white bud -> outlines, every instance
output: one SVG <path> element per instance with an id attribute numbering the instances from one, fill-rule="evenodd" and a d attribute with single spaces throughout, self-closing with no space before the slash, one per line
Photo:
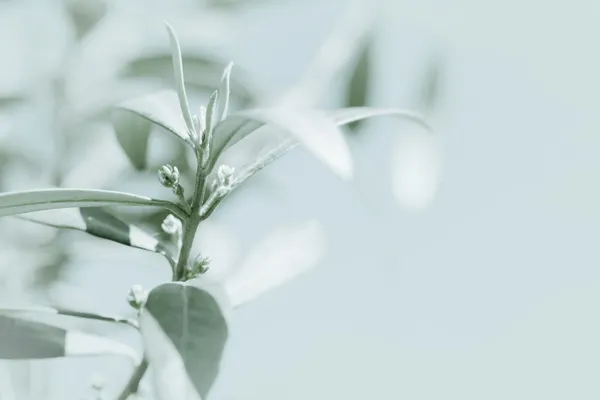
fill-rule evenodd
<path id="1" fill-rule="evenodd" d="M 161 229 L 166 233 L 170 235 L 174 235 L 182 232 L 182 224 L 180 220 L 170 213 L 163 221 L 161 225 Z"/>
<path id="2" fill-rule="evenodd" d="M 218 179 L 220 184 L 224 186 L 230 186 L 231 184 L 233 174 L 235 170 L 235 168 L 227 165 L 220 165 L 218 168 L 217 173 Z"/>
<path id="3" fill-rule="evenodd" d="M 139 309 L 143 307 L 147 300 L 148 295 L 148 291 L 146 291 L 140 284 L 134 284 L 130 289 L 128 295 L 127 300 L 132 307 L 136 309 Z"/>

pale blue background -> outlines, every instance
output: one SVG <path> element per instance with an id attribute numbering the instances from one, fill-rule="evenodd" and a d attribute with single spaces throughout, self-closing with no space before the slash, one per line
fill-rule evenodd
<path id="1" fill-rule="evenodd" d="M 598 399 L 600 368 L 600 245 L 600 156 L 598 104 L 600 59 L 597 44 L 600 3 L 590 0 L 562 2 L 526 1 L 390 1 L 384 6 L 376 51 L 378 62 L 373 104 L 408 106 L 432 51 L 442 49 L 445 66 L 437 124 L 443 149 L 443 175 L 434 203 L 422 212 L 411 212 L 395 203 L 389 185 L 390 147 L 401 130 L 390 123 L 374 122 L 371 138 L 355 143 L 357 180 L 349 188 L 300 150 L 264 174 L 282 185 L 270 190 L 250 189 L 248 199 L 232 204 L 226 219 L 248 247 L 257 233 L 265 233 L 279 221 L 318 215 L 324 223 L 331 242 L 327 258 L 317 270 L 239 310 L 235 316 L 223 371 L 210 398 L 247 400 L 354 399 Z M 241 65 L 285 86 L 297 77 L 327 32 L 326 22 L 340 14 L 344 2 L 305 0 L 246 10 L 239 14 L 239 41 L 234 46 Z M 165 269 L 151 267 L 139 278 L 141 267 L 100 265 L 76 276 L 89 296 L 107 308 L 126 309 L 124 302 L 109 293 L 123 293 L 134 280 L 149 284 L 165 278 Z M 128 368 L 119 360 L 85 361 L 86 369 L 69 360 L 53 371 L 56 399 L 75 388 L 82 394 L 92 372 L 122 371 L 122 383 Z M 109 270 L 128 276 L 114 283 L 107 278 Z M 128 252 L 133 260 L 150 260 L 150 255 Z M 110 392 L 118 390 L 121 383 L 109 385 Z"/>

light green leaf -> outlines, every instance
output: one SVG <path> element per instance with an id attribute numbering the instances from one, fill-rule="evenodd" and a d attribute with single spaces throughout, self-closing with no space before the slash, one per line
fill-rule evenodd
<path id="1" fill-rule="evenodd" d="M 290 135 L 304 146 L 343 179 L 348 180 L 353 176 L 352 160 L 347 143 L 342 133 L 326 114 L 313 110 L 292 110 L 280 108 L 270 109 L 253 109 L 232 114 L 224 121 L 216 127 L 213 137 L 213 160 L 211 167 L 217 162 L 219 155 L 232 146 L 264 125 L 275 128 L 286 134 Z"/>
<path id="2" fill-rule="evenodd" d="M 182 117 L 175 92 L 168 90 L 164 90 L 123 102 L 113 112 L 112 121 L 118 141 L 136 168 L 140 169 L 145 167 L 146 163 L 148 143 L 151 127 L 146 121 L 157 125 L 189 145 L 189 137 L 186 124 Z"/>
<path id="3" fill-rule="evenodd" d="M 228 336 L 228 325 L 225 313 L 228 312 L 228 305 L 224 303 L 224 293 L 216 286 L 204 285 L 197 280 L 196 284 L 186 283 L 167 283 L 154 288 L 150 293 L 144 310 L 140 318 L 140 327 L 146 350 L 146 355 L 154 374 L 154 380 L 157 396 L 161 400 L 177 399 L 182 400 L 198 400 L 206 398 L 218 374 L 223 353 Z"/>
<path id="4" fill-rule="evenodd" d="M 113 205 L 128 206 L 156 206 L 163 207 L 170 210 L 175 213 L 180 214 L 181 210 L 177 205 L 169 202 L 132 194 L 120 192 L 102 190 L 74 189 L 59 188 L 57 189 L 42 189 L 3 193 L 0 194 L 0 217 L 44 210 L 78 207 L 97 207 Z"/>
<path id="5" fill-rule="evenodd" d="M 231 93 L 230 85 L 231 78 L 231 74 L 234 63 L 230 62 L 225 69 L 222 76 L 221 81 L 221 85 L 219 91 L 221 98 L 219 105 L 219 112 L 218 110 L 219 122 L 225 119 L 228 113 L 229 107 L 229 100 Z"/>
<path id="6" fill-rule="evenodd" d="M 154 237 L 135 225 L 123 221 L 107 211 L 96 207 L 89 207 L 85 208 L 70 208 L 39 211 L 20 215 L 18 218 L 37 223 L 59 228 L 73 229 L 83 231 L 97 237 L 109 240 L 129 246 L 162 254 L 171 259 L 170 252 Z"/>
<path id="7" fill-rule="evenodd" d="M 175 32 L 172 26 L 165 22 L 165 24 L 169 37 L 172 55 L 172 59 L 175 79 L 180 107 L 180 109 L 186 124 L 189 133 L 194 131 L 194 125 L 188 102 L 185 84 L 182 56 L 179 41 Z"/>
<path id="8" fill-rule="evenodd" d="M 125 356 L 133 359 L 136 364 L 140 362 L 139 357 L 133 349 L 122 343 L 100 336 L 73 330 L 68 330 L 52 325 L 0 314 L 0 359 L 20 360 L 27 359 L 43 359 L 76 356 L 105 355 L 114 355 Z"/>

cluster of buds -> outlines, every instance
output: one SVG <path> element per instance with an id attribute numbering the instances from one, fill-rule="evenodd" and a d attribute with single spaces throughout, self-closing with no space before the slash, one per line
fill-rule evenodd
<path id="1" fill-rule="evenodd" d="M 148 297 L 148 293 L 141 285 L 137 284 L 131 287 L 128 294 L 127 299 L 128 303 L 136 310 L 141 310 L 145 304 Z"/>
<path id="2" fill-rule="evenodd" d="M 182 232 L 182 223 L 178 218 L 171 214 L 169 214 L 163 221 L 161 225 L 161 229 L 166 233 L 173 236 L 180 235 Z"/>
<path id="3" fill-rule="evenodd" d="M 179 186 L 180 174 L 178 168 L 174 166 L 168 164 L 162 166 L 158 171 L 158 177 L 160 182 L 163 186 L 167 188 L 171 188 L 175 191 Z"/>
<path id="4" fill-rule="evenodd" d="M 206 273 L 209 269 L 209 265 L 212 261 L 211 257 L 203 256 L 199 254 L 193 261 L 192 263 L 187 265 L 186 269 L 186 273 L 185 280 L 188 280 L 196 278 L 199 275 Z"/>

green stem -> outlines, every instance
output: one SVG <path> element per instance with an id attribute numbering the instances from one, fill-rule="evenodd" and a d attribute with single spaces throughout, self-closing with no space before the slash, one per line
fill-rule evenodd
<path id="1" fill-rule="evenodd" d="M 174 273 L 173 280 L 178 281 L 183 279 L 185 275 L 185 268 L 187 264 L 197 229 L 202 219 L 200 213 L 200 209 L 203 202 L 206 176 L 204 167 L 202 169 L 202 155 L 201 151 L 196 151 L 197 167 L 194 193 L 192 200 L 191 210 L 188 218 L 183 221 L 183 227 L 182 244 L 177 264 Z"/>

